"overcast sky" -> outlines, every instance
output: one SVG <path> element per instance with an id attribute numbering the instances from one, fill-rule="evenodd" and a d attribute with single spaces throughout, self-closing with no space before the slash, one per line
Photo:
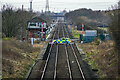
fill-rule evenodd
<path id="1" fill-rule="evenodd" d="M 65 9 L 68 11 L 71 10 L 82 8 L 86 8 L 96 10 L 108 10 L 108 8 L 112 5 L 113 5 L 117 4 L 118 0 L 49 0 L 50 11 L 60 12 L 61 11 Z M 11 5 L 17 8 L 21 8 L 23 3 L 24 7 L 24 8 L 28 10 L 29 6 L 29 4 L 30 0 L 0 0 L 0 8 L 3 4 L 7 4 L 6 3 Z M 32 0 L 33 2 L 33 10 L 36 11 L 41 11 L 41 10 L 45 11 L 46 0 Z"/>

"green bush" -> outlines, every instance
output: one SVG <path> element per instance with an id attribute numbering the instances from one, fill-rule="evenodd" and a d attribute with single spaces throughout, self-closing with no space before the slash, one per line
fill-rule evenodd
<path id="1" fill-rule="evenodd" d="M 97 38 L 95 38 L 94 43 L 94 45 L 99 45 L 101 40 Z"/>
<path id="2" fill-rule="evenodd" d="M 4 40 L 10 40 L 12 39 L 7 37 L 5 38 L 1 38 Z"/>

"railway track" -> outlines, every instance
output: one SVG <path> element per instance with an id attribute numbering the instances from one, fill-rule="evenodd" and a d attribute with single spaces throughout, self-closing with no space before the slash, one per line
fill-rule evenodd
<path id="1" fill-rule="evenodd" d="M 41 76 L 41 80 L 44 80 L 49 78 L 52 79 L 57 80 L 55 79 L 60 79 L 62 78 L 71 80 L 77 78 L 83 80 L 85 80 L 85 77 L 80 64 L 77 56 L 75 51 L 76 51 L 75 47 L 72 47 L 76 45 L 68 44 L 70 45 L 62 44 L 51 44 L 51 45 L 48 55 L 43 71 Z M 69 35 L 66 29 L 65 27 L 64 29 L 64 24 L 58 24 L 58 27 L 55 32 L 53 38 L 54 41 L 55 37 L 55 36 L 59 38 L 64 37 L 69 37 Z"/>
<path id="2" fill-rule="evenodd" d="M 61 45 L 63 44 L 57 46 L 59 47 L 58 50 L 58 60 L 56 68 L 57 70 L 56 71 L 57 75 L 56 73 L 56 79 L 63 78 L 69 78 L 67 79 L 71 78 L 68 76 L 70 76 L 69 72 L 69 68 L 68 63 L 69 65 L 68 60 L 66 57 L 66 52 L 65 45 Z M 63 24 L 60 24 L 59 31 L 59 36 L 60 38 L 64 37 L 63 34 Z"/>
<path id="3" fill-rule="evenodd" d="M 56 56 L 57 49 L 56 51 L 57 47 L 57 46 L 53 44 L 51 44 L 51 45 L 47 58 L 43 71 L 41 76 L 41 80 L 44 80 L 46 78 L 53 78 L 54 76 L 54 74 L 55 66 L 53 66 L 55 63 L 54 57 Z M 53 34 L 52 40 L 56 39 L 57 37 L 58 32 L 58 28 L 54 29 L 57 31 L 54 32 L 54 36 Z M 49 65 L 50 64 L 52 65 Z"/>
<path id="4" fill-rule="evenodd" d="M 37 66 L 35 66 L 33 71 L 31 71 L 27 79 L 25 80 L 28 80 L 32 78 L 36 78 L 40 80 L 50 80 L 48 79 L 55 80 L 60 80 L 58 79 L 64 80 L 62 79 L 74 80 L 78 79 L 79 80 L 85 80 L 90 77 L 89 76 L 90 71 L 86 69 L 87 67 L 87 65 L 83 65 L 84 63 L 81 58 L 81 56 L 78 49 L 77 48 L 76 44 L 49 44 L 43 58 L 44 59 L 37 62 L 39 63 L 35 65 Z M 55 27 L 55 31 L 53 33 L 52 39 L 50 39 L 51 41 L 55 39 L 58 39 L 64 37 L 70 38 L 71 36 L 68 31 L 66 25 L 65 27 L 64 23 L 57 23 L 59 24 Z M 84 69 L 84 74 L 82 69 L 82 68 Z M 89 79 L 92 80 L 92 79 L 93 78 Z M 34 77 L 35 76 L 37 77 Z"/>
<path id="5" fill-rule="evenodd" d="M 80 78 L 84 80 L 85 80 L 85 76 L 81 67 L 80 62 L 81 61 L 79 61 L 77 56 L 81 56 L 76 54 L 77 52 L 78 54 L 80 53 L 76 51 L 77 47 L 75 48 L 76 45 L 72 44 L 68 44 L 70 45 L 65 47 L 69 48 L 67 50 L 69 51 L 67 52 L 72 54 L 69 54 L 69 56 L 70 58 L 68 59 L 72 61 L 70 61 L 71 66 L 72 76 L 74 78 Z M 67 31 L 65 27 L 64 30 L 65 30 L 64 33 L 65 35 L 66 33 L 65 37 L 70 37 L 68 38 L 72 37 L 68 34 L 68 29 Z M 73 46 L 74 46 L 74 47 L 73 48 Z"/>

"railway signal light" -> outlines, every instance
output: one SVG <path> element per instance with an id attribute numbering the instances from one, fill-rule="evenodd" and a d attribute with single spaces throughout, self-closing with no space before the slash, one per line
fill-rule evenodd
<path id="1" fill-rule="evenodd" d="M 84 23 L 82 21 L 82 31 L 84 31 Z"/>

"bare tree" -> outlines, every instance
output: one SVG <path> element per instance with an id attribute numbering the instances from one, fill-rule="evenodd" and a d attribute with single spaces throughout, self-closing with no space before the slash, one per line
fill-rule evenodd
<path id="1" fill-rule="evenodd" d="M 116 55 L 118 58 L 118 66 L 120 66 L 120 59 L 119 61 L 120 57 L 120 1 L 118 2 L 118 6 L 115 10 L 114 8 L 110 13 L 110 16 L 112 21 L 111 22 L 110 29 L 109 27 L 111 34 L 112 32 L 112 36 L 115 43 L 115 47 Z M 120 75 L 120 67 L 118 67 L 118 75 Z"/>
<path id="2" fill-rule="evenodd" d="M 6 5 L 4 5 L 2 9 L 2 17 L 3 21 L 2 22 L 3 26 L 2 31 L 4 35 L 5 33 L 6 37 L 18 37 L 16 38 L 20 39 L 24 36 L 26 35 L 25 31 L 27 27 L 27 21 L 31 19 L 32 17 L 30 13 L 30 12 L 19 9 L 17 10 L 13 10 L 13 7 Z"/>

